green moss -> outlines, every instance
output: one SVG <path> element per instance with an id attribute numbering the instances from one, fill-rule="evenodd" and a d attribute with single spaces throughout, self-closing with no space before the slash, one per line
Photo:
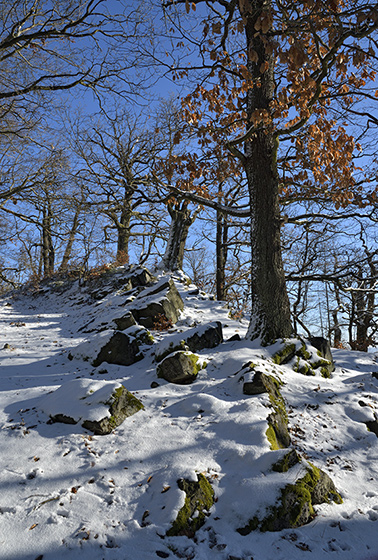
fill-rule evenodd
<path id="1" fill-rule="evenodd" d="M 330 378 L 332 377 L 330 372 L 329 371 L 326 367 L 322 367 L 321 369 L 320 367 L 321 376 L 324 378 Z"/>
<path id="2" fill-rule="evenodd" d="M 185 352 L 185 355 L 189 357 L 190 361 L 192 362 L 193 368 L 193 374 L 196 375 L 197 375 L 200 370 L 201 370 L 203 366 L 199 360 L 199 356 L 193 353 L 189 352 Z"/>
<path id="3" fill-rule="evenodd" d="M 257 516 L 254 516 L 248 523 L 245 527 L 236 529 L 238 530 L 236 531 L 243 536 L 245 536 L 249 534 L 253 531 L 257 529 L 258 529 L 260 522 Z"/>
<path id="4" fill-rule="evenodd" d="M 310 364 L 302 361 L 301 363 L 301 358 L 297 357 L 297 362 L 293 369 L 297 372 L 307 376 L 315 376 L 315 373 Z"/>
<path id="5" fill-rule="evenodd" d="M 197 482 L 189 481 L 184 479 L 178 481 L 178 487 L 186 493 L 184 505 L 179 512 L 176 519 L 173 523 L 171 528 L 166 532 L 167 536 L 175 536 L 184 535 L 189 537 L 193 537 L 195 533 L 205 522 L 207 514 L 214 502 L 214 492 L 210 483 L 203 474 L 198 474 L 198 478 Z"/>
<path id="6" fill-rule="evenodd" d="M 272 465 L 272 470 L 275 472 L 285 473 L 296 464 L 298 464 L 301 460 L 301 459 L 297 452 L 292 448 L 289 452 L 284 455 L 284 457 Z"/>
<path id="7" fill-rule="evenodd" d="M 309 361 L 311 357 L 311 354 L 307 351 L 305 343 L 302 343 L 302 345 L 300 349 L 296 351 L 296 355 L 301 358 L 307 361 Z"/>
<path id="8" fill-rule="evenodd" d="M 263 532 L 270 531 L 278 531 L 288 528 L 296 528 L 308 523 L 315 517 L 314 505 L 316 504 L 333 501 L 339 504 L 343 502 L 340 495 L 336 490 L 330 478 L 322 471 L 310 463 L 306 463 L 308 464 L 305 475 L 293 484 L 287 484 L 281 491 L 280 496 L 276 505 L 271 507 L 267 516 L 260 521 L 255 515 L 246 526 L 238 530 L 239 534 L 246 535 L 253 530 L 259 529 Z M 300 460 L 298 456 L 294 457 L 294 449 L 276 464 L 277 470 L 288 465 L 288 462 L 296 459 Z"/>
<path id="9" fill-rule="evenodd" d="M 268 416 L 268 428 L 266 432 L 266 436 L 271 446 L 272 451 L 288 447 L 290 444 L 290 438 L 287 426 L 288 426 L 288 418 L 285 403 L 280 391 L 281 382 L 272 375 L 266 375 L 264 378 L 264 384 L 268 392 L 270 401 L 273 408 L 274 412 Z"/>
<path id="10" fill-rule="evenodd" d="M 265 433 L 269 443 L 270 443 L 270 447 L 273 451 L 277 450 L 282 449 L 282 446 L 278 444 L 276 433 L 272 424 L 269 424 L 268 428 Z"/>
<path id="11" fill-rule="evenodd" d="M 280 350 L 273 355 L 272 360 L 275 364 L 279 365 L 287 363 L 294 357 L 296 350 L 296 345 L 293 343 L 289 343 L 291 344 L 287 344 Z"/>

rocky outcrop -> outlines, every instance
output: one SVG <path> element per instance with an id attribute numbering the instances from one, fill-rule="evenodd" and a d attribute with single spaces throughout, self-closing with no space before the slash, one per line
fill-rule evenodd
<path id="1" fill-rule="evenodd" d="M 132 326 L 136 325 L 136 321 L 132 313 L 131 312 L 127 312 L 120 317 L 114 319 L 114 323 L 116 324 L 118 330 L 122 331 Z"/>
<path id="2" fill-rule="evenodd" d="M 114 364 L 128 366 L 139 361 L 143 358 L 143 354 L 140 351 L 140 347 L 137 339 L 123 332 L 116 331 L 111 337 L 109 341 L 102 347 L 97 356 L 92 362 L 95 367 L 99 366 L 101 363 L 106 362 L 110 364 Z"/>
<path id="3" fill-rule="evenodd" d="M 272 358 L 273 362 L 278 365 L 290 364 L 294 370 L 304 375 L 308 375 L 315 376 L 318 370 L 322 377 L 329 378 L 335 368 L 329 342 L 325 339 L 321 337 L 314 337 L 307 340 L 295 339 L 284 342 L 282 348 L 275 352 Z"/>
<path id="4" fill-rule="evenodd" d="M 210 483 L 203 474 L 198 474 L 197 481 L 193 481 L 181 479 L 177 482 L 180 489 L 186 494 L 184 505 L 179 512 L 176 519 L 173 523 L 171 528 L 166 533 L 167 536 L 179 536 L 194 537 L 195 533 L 205 522 L 210 510 L 214 503 L 214 492 Z"/>
<path id="5" fill-rule="evenodd" d="M 157 322 L 163 320 L 174 325 L 178 320 L 179 316 L 184 307 L 182 299 L 172 279 L 170 279 L 166 283 L 160 284 L 157 288 L 148 290 L 141 293 L 142 297 L 137 298 L 132 302 L 131 311 L 137 322 L 142 325 L 148 328 L 154 328 Z"/>
<path id="6" fill-rule="evenodd" d="M 41 409 L 49 416 L 51 422 L 60 422 L 70 424 L 81 424 L 83 428 L 87 429 L 98 435 L 104 435 L 108 434 L 128 417 L 143 409 L 143 404 L 120 383 L 105 381 L 95 381 L 83 378 L 73 380 L 63 385 L 55 391 L 43 398 L 40 404 Z"/>
<path id="7" fill-rule="evenodd" d="M 191 384 L 196 378 L 198 373 L 202 367 L 202 366 L 197 355 L 187 351 L 178 351 L 172 354 L 171 354 L 158 364 L 157 369 L 157 376 L 169 382 L 177 384 Z"/>
<path id="8" fill-rule="evenodd" d="M 288 484 L 282 488 L 277 503 L 268 510 L 268 514 L 261 519 L 255 515 L 245 526 L 237 530 L 242 535 L 248 535 L 252 530 L 269 531 L 279 531 L 286 529 L 300 527 L 310 522 L 315 516 L 314 505 L 333 501 L 338 504 L 342 503 L 342 499 L 330 477 L 325 472 L 306 461 L 302 461 L 295 450 L 290 450 L 280 462 L 273 465 L 272 470 L 285 473 L 300 462 L 305 474 L 292 483 Z"/>
<path id="9" fill-rule="evenodd" d="M 155 352 L 155 360 L 158 362 L 168 355 L 178 350 L 189 350 L 192 352 L 196 352 L 208 348 L 213 348 L 217 346 L 223 341 L 222 324 L 218 321 L 190 329 L 184 332 L 171 336 L 157 346 Z"/>
<path id="10" fill-rule="evenodd" d="M 110 417 L 105 417 L 99 420 L 84 420 L 81 425 L 97 435 L 105 435 L 109 433 L 123 422 L 127 417 L 131 416 L 140 410 L 144 409 L 143 404 L 123 386 L 115 390 L 107 404 L 110 404 L 109 409 Z"/>

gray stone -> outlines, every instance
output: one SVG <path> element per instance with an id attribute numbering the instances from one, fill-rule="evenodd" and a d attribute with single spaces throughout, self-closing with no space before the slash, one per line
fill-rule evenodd
<path id="1" fill-rule="evenodd" d="M 83 427 L 91 431 L 97 435 L 104 435 L 108 434 L 123 422 L 128 417 L 139 411 L 144 409 L 144 405 L 122 385 L 118 390 L 117 388 L 111 397 L 109 411 L 111 416 L 97 421 L 83 420 L 82 425 Z"/>
<path id="2" fill-rule="evenodd" d="M 259 529 L 261 531 L 280 531 L 286 529 L 301 527 L 313 520 L 315 516 L 314 505 L 333 501 L 338 504 L 342 504 L 342 499 L 330 477 L 322 470 L 307 462 L 306 473 L 303 477 L 297 480 L 293 483 L 288 484 L 281 490 L 281 494 L 277 504 L 269 509 L 269 514 L 261 520 L 256 516 L 250 520 L 248 524 L 237 531 L 242 535 L 247 535 L 253 530 Z"/>
<path id="3" fill-rule="evenodd" d="M 143 355 L 140 351 L 139 344 L 136 338 L 129 336 L 122 332 L 116 331 L 107 343 L 103 346 L 95 359 L 92 363 L 95 367 L 99 366 L 101 363 L 106 362 L 110 364 L 124 365 L 127 366 L 140 361 L 143 357 Z"/>
<path id="4" fill-rule="evenodd" d="M 220 344 L 223 341 L 222 324 L 218 321 L 190 329 L 182 333 L 176 334 L 168 338 L 169 346 L 165 341 L 161 346 L 157 346 L 155 353 L 155 360 L 158 362 L 168 355 L 178 350 L 188 349 L 192 352 L 196 352 L 208 348 L 213 348 Z"/>
<path id="5" fill-rule="evenodd" d="M 178 351 L 172 354 L 171 354 L 158 364 L 157 369 L 157 376 L 164 379 L 169 382 L 177 384 L 191 384 L 196 378 L 201 366 L 199 363 L 199 357 L 191 352 L 182 351 Z"/>
<path id="6" fill-rule="evenodd" d="M 335 370 L 334 362 L 329 341 L 322 337 L 313 337 L 308 339 L 310 344 L 317 349 L 319 356 L 330 363 L 328 367 L 330 373 Z M 315 367 L 314 365 L 311 367 Z"/>
<path id="7" fill-rule="evenodd" d="M 134 300 L 131 311 L 138 323 L 148 328 L 153 328 L 161 320 L 175 324 L 178 320 L 180 313 L 184 307 L 182 299 L 172 280 L 169 280 L 164 293 L 159 290 L 158 293 L 148 293 L 147 297 Z"/>
<path id="8" fill-rule="evenodd" d="M 249 395 L 253 395 L 265 393 L 273 390 L 272 382 L 269 378 L 269 376 L 261 372 L 256 371 L 252 380 L 253 381 L 248 381 L 243 384 L 243 394 Z"/>
<path id="9" fill-rule="evenodd" d="M 144 408 L 143 404 L 122 385 L 113 381 L 101 381 L 83 378 L 78 378 L 64 384 L 53 392 L 48 394 L 41 399 L 40 407 L 50 418 L 49 422 L 60 422 L 68 424 L 80 424 L 85 428 L 99 435 L 104 435 L 109 433 L 123 422 L 125 418 L 134 414 Z"/>
<path id="10" fill-rule="evenodd" d="M 136 324 L 135 318 L 131 312 L 128 312 L 121 317 L 113 319 L 117 326 L 118 330 L 122 331 Z"/>

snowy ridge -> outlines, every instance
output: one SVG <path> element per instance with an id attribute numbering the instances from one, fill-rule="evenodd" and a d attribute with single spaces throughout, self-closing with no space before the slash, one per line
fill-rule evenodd
<path id="1" fill-rule="evenodd" d="M 95 302 L 85 297 L 85 291 L 75 284 L 60 295 L 50 289 L 37 296 L 16 294 L 1 299 L 0 382 L 1 462 L 0 531 L 1 559 L 8 560 L 147 560 L 158 558 L 208 560 L 266 560 L 309 559 L 378 560 L 378 489 L 377 482 L 378 438 L 366 428 L 365 422 L 374 420 L 378 405 L 378 381 L 371 374 L 378 371 L 373 355 L 334 349 L 336 368 L 331 379 L 304 376 L 289 367 L 272 364 L 272 350 L 247 341 L 225 342 L 215 348 L 200 351 L 200 355 L 208 364 L 192 385 L 174 385 L 156 379 L 155 344 L 145 349 L 145 359 L 129 367 L 105 364 L 95 368 L 88 361 L 68 360 L 68 353 L 108 336 L 107 332 L 89 335 L 79 330 L 93 318 L 99 324 L 115 317 L 123 298 L 116 291 Z M 292 442 L 297 451 L 331 476 L 344 502 L 317 505 L 315 519 L 304 527 L 272 533 L 254 531 L 245 537 L 235 531 L 256 514 L 263 514 L 276 500 L 282 486 L 282 474 L 271 472 L 272 463 L 283 457 L 285 450 L 271 451 L 266 436 L 266 418 L 271 410 L 268 395 L 243 396 L 243 366 L 250 361 L 256 368 L 283 381 L 282 392 L 287 404 Z M 79 425 L 48 424 L 53 390 L 78 385 L 84 392 L 89 380 L 109 392 L 108 382 L 124 386 L 142 401 L 146 408 L 126 420 L 108 436 L 94 436 Z M 226 307 L 176 281 L 186 307 L 172 332 L 152 332 L 161 347 L 169 346 L 169 337 L 180 337 L 180 331 L 221 320 L 225 341 L 237 333 L 243 336 L 248 325 L 229 319 Z M 204 526 L 192 538 L 164 536 L 184 503 L 185 495 L 176 485 L 179 478 L 194 480 L 203 472 L 214 487 L 216 501 Z M 293 482 L 303 475 L 301 463 L 288 471 Z M 95 344 L 85 350 L 88 355 L 97 348 Z"/>

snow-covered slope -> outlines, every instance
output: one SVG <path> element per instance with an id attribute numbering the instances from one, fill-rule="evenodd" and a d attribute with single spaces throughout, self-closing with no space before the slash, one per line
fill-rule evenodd
<path id="1" fill-rule="evenodd" d="M 333 351 L 336 367 L 331 379 L 303 376 L 288 366 L 275 366 L 271 360 L 272 350 L 243 340 L 224 343 L 200 353 L 208 364 L 192 385 L 176 385 L 157 379 L 153 345 L 145 349 L 145 358 L 131 366 L 102 364 L 96 368 L 87 362 L 67 357 L 76 346 L 92 338 L 90 332 L 108 325 L 117 314 L 125 298 L 120 292 L 110 292 L 101 300 L 93 301 L 87 290 L 74 283 L 60 293 L 48 287 L 39 295 L 16 293 L 0 300 L 0 557 L 4 560 L 151 560 L 157 558 L 209 560 L 266 560 L 309 559 L 378 560 L 378 438 L 365 427 L 378 408 L 378 380 L 371 375 L 378 370 L 372 355 L 341 350 Z M 271 450 L 265 434 L 270 410 L 268 396 L 243 396 L 240 372 L 244 364 L 251 361 L 283 381 L 282 393 L 286 401 L 293 445 L 299 453 L 331 476 L 344 501 L 341 505 L 332 503 L 316 506 L 316 518 L 304 527 L 272 533 L 253 531 L 245 537 L 236 531 L 257 513 L 261 515 L 276 501 L 282 486 L 282 473 L 272 473 L 269 468 L 284 452 Z M 51 424 L 41 405 L 48 393 L 76 378 L 120 382 L 142 402 L 145 408 L 127 419 L 109 435 L 96 437 L 79 425 Z M 211 482 L 217 499 L 206 522 L 193 538 L 165 536 L 186 498 L 177 485 L 177 479 L 196 480 L 198 473 L 204 473 Z M 157 342 L 164 346 L 166 338 L 193 326 L 221 320 L 226 341 L 237 332 L 243 337 L 247 325 L 229 319 L 227 308 L 182 283 L 176 283 L 186 306 L 173 332 L 152 332 Z M 301 464 L 287 474 L 292 483 L 301 476 Z"/>

